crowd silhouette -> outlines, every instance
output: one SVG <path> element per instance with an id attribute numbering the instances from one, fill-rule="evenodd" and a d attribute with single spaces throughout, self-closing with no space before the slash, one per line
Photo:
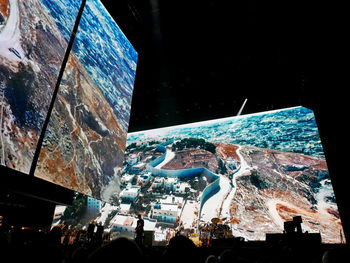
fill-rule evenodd
<path id="1" fill-rule="evenodd" d="M 347 246 L 321 247 L 311 247 L 296 243 L 290 244 L 282 242 L 272 245 L 264 242 L 259 245 L 251 246 L 246 242 L 236 243 L 230 246 L 218 246 L 196 247 L 190 239 L 182 235 L 175 235 L 165 247 L 147 246 L 135 240 L 120 237 L 110 241 L 110 237 L 103 235 L 103 226 L 90 221 L 90 234 L 88 226 L 86 231 L 73 239 L 68 234 L 70 228 L 63 223 L 59 226 L 55 226 L 48 232 L 37 232 L 24 235 L 24 231 L 0 232 L 0 252 L 3 262 L 26 262 L 79 263 L 116 262 L 140 262 L 145 263 L 152 262 L 156 263 L 165 262 L 173 263 L 177 262 L 186 263 L 225 263 L 229 262 L 234 263 L 336 263 L 348 262 L 348 251 Z"/>

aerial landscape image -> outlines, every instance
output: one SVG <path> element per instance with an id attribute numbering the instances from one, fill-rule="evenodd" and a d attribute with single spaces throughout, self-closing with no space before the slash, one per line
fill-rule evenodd
<path id="1" fill-rule="evenodd" d="M 154 217 L 158 210 L 154 204 L 161 204 L 163 198 L 171 194 L 176 196 L 183 193 L 181 189 L 183 184 L 188 184 L 184 189 L 186 198 L 181 211 L 177 215 L 186 228 L 211 222 L 213 218 L 217 218 L 230 226 L 233 235 L 242 237 L 248 240 L 265 240 L 266 233 L 283 233 L 283 223 L 298 215 L 303 217 L 303 230 L 312 233 L 321 233 L 322 241 L 326 243 L 339 243 L 344 235 L 335 198 L 314 114 L 311 110 L 303 107 L 296 107 L 287 109 L 178 126 L 129 134 L 126 155 L 126 166 L 122 178 L 132 173 L 139 178 L 146 174 L 152 174 L 148 184 L 141 185 L 142 199 L 150 200 L 148 204 L 143 204 L 144 210 Z M 154 195 L 154 183 L 161 180 L 161 196 Z M 168 180 L 176 180 L 171 189 L 166 188 Z"/>
<path id="2" fill-rule="evenodd" d="M 138 54 L 99 0 L 88 0 L 85 5 L 71 52 L 62 78 L 52 114 L 46 131 L 37 166 L 35 176 L 103 201 L 112 203 L 119 202 L 120 179 L 126 143 L 135 74 Z"/>
<path id="3" fill-rule="evenodd" d="M 0 135 L 0 164 L 24 173 L 29 173 L 33 158 L 51 100 L 53 91 L 57 83 L 57 79 L 79 9 L 82 0 L 65 0 L 0 0 L 0 117 L 1 130 Z"/>
<path id="4" fill-rule="evenodd" d="M 130 133 L 128 137 L 123 170 L 121 171 L 119 203 L 112 205 L 107 203 L 101 205 L 94 220 L 103 222 L 106 230 L 117 235 L 130 235 L 134 230 L 133 226 L 139 213 L 143 215 L 146 230 L 154 231 L 156 241 L 166 241 L 177 232 L 188 235 L 199 243 L 205 243 L 210 232 L 212 238 L 240 237 L 246 240 L 265 240 L 267 233 L 282 233 L 284 229 L 284 222 L 293 220 L 297 215 L 302 217 L 302 232 L 321 233 L 322 243 L 344 243 L 344 235 L 336 201 L 313 111 L 303 107 L 294 107 L 285 109 L 176 126 Z"/>

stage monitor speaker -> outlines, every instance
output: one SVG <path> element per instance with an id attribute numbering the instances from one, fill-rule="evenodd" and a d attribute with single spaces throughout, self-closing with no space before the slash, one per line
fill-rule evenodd
<path id="1" fill-rule="evenodd" d="M 144 231 L 144 242 L 143 242 L 145 246 L 151 246 L 153 245 L 154 237 L 154 231 Z"/>
<path id="2" fill-rule="evenodd" d="M 294 233 L 295 231 L 295 223 L 292 221 L 288 221 L 284 222 L 284 229 L 285 233 Z"/>

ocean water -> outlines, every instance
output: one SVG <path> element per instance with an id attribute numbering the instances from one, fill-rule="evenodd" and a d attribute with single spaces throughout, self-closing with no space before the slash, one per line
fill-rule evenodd
<path id="1" fill-rule="evenodd" d="M 169 138 L 177 138 L 179 139 L 188 137 L 201 138 L 211 142 L 216 142 L 255 146 L 258 147 L 298 153 L 317 157 L 324 158 L 324 153 L 314 114 L 312 110 L 302 107 L 296 107 L 269 112 L 265 112 L 222 119 L 212 120 L 205 122 L 194 123 L 178 126 L 169 127 L 132 133 L 128 134 L 127 145 L 133 142 L 146 141 L 151 139 L 158 140 Z"/>

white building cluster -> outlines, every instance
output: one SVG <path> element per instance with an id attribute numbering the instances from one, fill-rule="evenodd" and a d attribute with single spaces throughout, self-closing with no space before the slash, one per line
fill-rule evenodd
<path id="1" fill-rule="evenodd" d="M 90 213 L 99 213 L 99 212 L 101 209 L 104 203 L 101 201 L 91 197 L 88 197 L 87 200 L 87 211 Z"/>
<path id="2" fill-rule="evenodd" d="M 138 175 L 123 174 L 121 181 L 124 185 L 127 184 L 125 188 L 121 191 L 120 196 L 122 204 L 135 202 L 141 193 L 141 187 L 148 187 L 148 192 L 163 191 L 167 193 L 155 203 L 148 204 L 152 207 L 149 216 L 152 218 L 162 222 L 174 223 L 179 216 L 180 218 L 184 203 L 183 197 L 175 196 L 176 195 L 182 195 L 188 192 L 190 188 L 189 184 L 185 182 L 181 182 L 178 178 L 172 177 L 165 178 L 165 177 L 154 176 L 149 172 Z M 132 186 L 132 181 L 136 178 L 136 184 Z"/>
<path id="3" fill-rule="evenodd" d="M 135 234 L 135 229 L 137 225 L 137 218 L 129 215 L 119 214 L 118 214 L 114 216 L 110 222 L 110 226 L 112 231 L 116 231 L 120 233 L 121 236 L 130 237 L 128 238 L 133 238 Z M 157 220 L 149 218 L 143 217 L 144 223 L 144 231 L 155 231 L 156 229 Z"/>
<path id="4" fill-rule="evenodd" d="M 155 237 L 159 234 L 162 238 L 158 237 L 159 240 L 164 240 L 169 234 L 173 233 L 174 222 L 180 222 L 184 225 L 192 227 L 195 217 L 195 211 L 198 211 L 197 201 L 192 200 L 189 204 L 188 198 L 193 198 L 193 192 L 198 192 L 191 188 L 191 184 L 186 180 L 182 180 L 181 177 L 170 172 L 168 177 L 166 173 L 160 175 L 156 175 L 146 169 L 146 165 L 152 161 L 152 155 L 139 152 L 129 154 L 126 160 L 127 165 L 124 170 L 121 177 L 120 209 L 111 221 L 110 224 L 112 232 L 118 232 L 119 235 L 127 236 L 134 235 L 137 220 L 129 213 L 136 213 L 140 208 L 148 214 L 144 216 L 145 224 L 145 230 L 154 231 Z M 192 215 L 184 217 L 183 211 Z M 168 153 L 172 159 L 174 156 Z"/>
<path id="5" fill-rule="evenodd" d="M 160 199 L 157 203 L 153 204 L 153 206 L 151 212 L 151 217 L 160 221 L 171 223 L 175 223 L 177 218 L 180 217 L 184 204 L 184 200 L 182 197 L 168 196 L 166 198 L 162 199 Z"/>
<path id="6" fill-rule="evenodd" d="M 128 202 L 126 203 L 134 202 L 138 197 L 141 190 L 141 187 L 138 185 L 127 184 L 129 185 L 124 189 L 122 190 L 120 194 L 120 199 L 121 197 L 122 202 Z"/>

